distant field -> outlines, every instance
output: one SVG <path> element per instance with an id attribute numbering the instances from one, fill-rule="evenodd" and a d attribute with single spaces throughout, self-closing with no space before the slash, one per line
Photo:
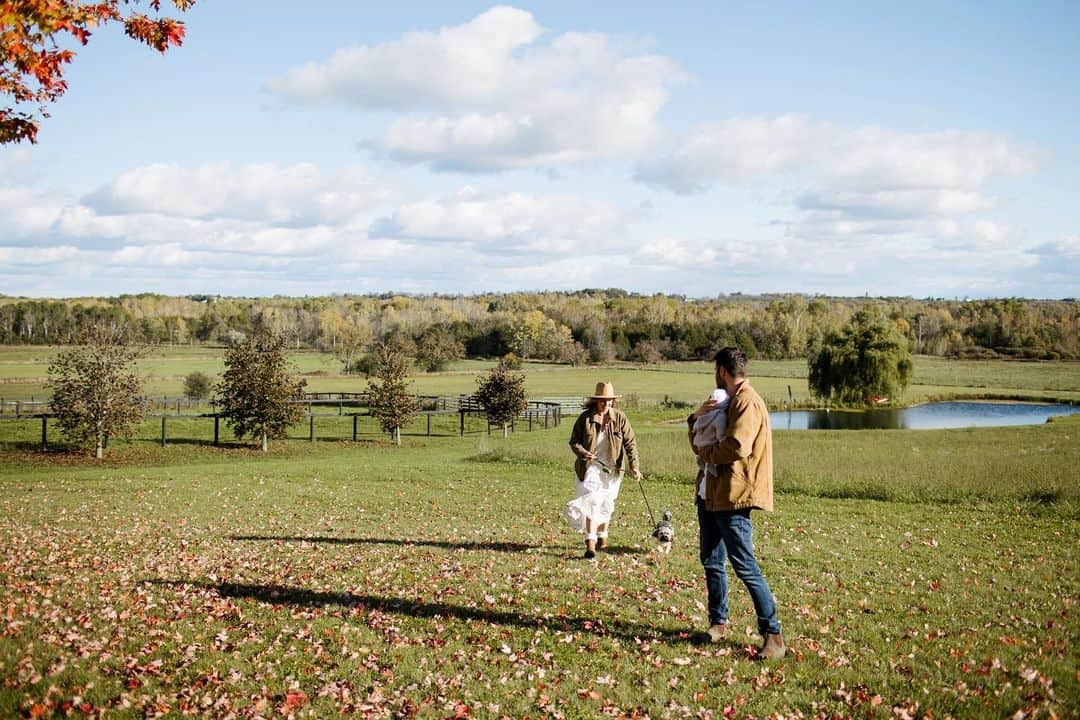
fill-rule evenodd
<path id="1" fill-rule="evenodd" d="M 929 398 L 974 394 L 1074 400 L 1080 400 L 1080 362 L 959 361 L 920 356 L 915 358 L 915 377 L 903 401 L 916 402 Z M 648 406 L 667 398 L 695 403 L 707 394 L 712 384 L 712 365 L 707 362 L 683 362 L 646 366 L 619 364 L 614 366 L 577 368 L 543 363 L 525 363 L 526 388 L 531 397 L 586 395 L 599 380 L 611 380 L 622 395 L 635 395 Z M 223 371 L 222 349 L 197 347 L 150 348 L 140 364 L 148 395 L 179 396 L 185 374 L 199 370 L 216 377 Z M 57 351 L 53 348 L 0 346 L 0 398 L 10 400 L 48 397 L 46 367 Z M 798 403 L 812 403 L 806 384 L 805 360 L 763 361 L 751 362 L 752 382 L 770 403 L 780 404 L 792 399 Z M 361 376 L 340 374 L 340 362 L 329 354 L 301 350 L 291 356 L 298 371 L 306 377 L 309 391 L 362 391 L 368 382 Z M 493 365 L 489 360 L 462 360 L 441 373 L 415 372 L 412 379 L 416 393 L 446 395 L 468 394 L 476 390 L 475 377 Z"/>

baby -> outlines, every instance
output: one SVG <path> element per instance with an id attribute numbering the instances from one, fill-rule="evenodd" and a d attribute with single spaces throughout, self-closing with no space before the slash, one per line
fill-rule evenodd
<path id="1" fill-rule="evenodd" d="M 709 399 L 718 403 L 716 408 L 696 420 L 693 426 L 693 444 L 697 447 L 709 446 L 720 442 L 725 435 L 727 419 L 726 412 L 731 400 L 724 389 L 718 388 L 712 392 Z M 699 483 L 698 496 L 705 500 L 705 479 L 708 474 L 715 475 L 717 471 L 715 466 L 708 466 L 700 457 L 697 459 L 699 471 Z"/>

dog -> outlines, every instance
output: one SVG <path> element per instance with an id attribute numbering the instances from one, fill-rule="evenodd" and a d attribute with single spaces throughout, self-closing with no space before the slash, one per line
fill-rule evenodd
<path id="1" fill-rule="evenodd" d="M 672 512 L 664 510 L 662 520 L 656 523 L 652 536 L 656 541 L 657 545 L 656 547 L 657 551 L 663 554 L 669 553 L 675 536 L 675 529 L 672 520 Z"/>

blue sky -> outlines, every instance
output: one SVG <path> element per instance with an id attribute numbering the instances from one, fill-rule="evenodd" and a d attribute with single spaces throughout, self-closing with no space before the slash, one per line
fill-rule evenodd
<path id="1" fill-rule="evenodd" d="M 1074 297 L 1080 294 L 1080 82 L 1080 4 L 1061 3 L 945 3 L 550 2 L 501 5 L 468 2 L 304 3 L 201 0 L 187 15 L 186 44 L 162 57 L 108 28 L 98 31 L 67 71 L 70 89 L 41 127 L 38 144 L 0 147 L 0 293 L 31 296 L 109 295 L 135 292 L 305 295 L 394 291 L 457 293 L 602 287 L 703 296 L 767 292 L 954 297 Z"/>

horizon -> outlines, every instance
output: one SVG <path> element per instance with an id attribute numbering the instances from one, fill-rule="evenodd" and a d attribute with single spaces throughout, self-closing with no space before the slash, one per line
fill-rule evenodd
<path id="1" fill-rule="evenodd" d="M 219 293 L 163 293 L 151 291 L 126 292 L 109 295 L 34 296 L 0 294 L 0 299 L 19 301 L 119 300 L 124 298 L 146 296 L 188 299 L 197 302 L 212 300 L 267 300 L 280 299 L 293 300 L 319 298 L 370 298 L 389 297 L 467 299 L 494 296 L 527 295 L 561 295 L 572 296 L 620 293 L 633 298 L 665 297 L 690 302 L 700 302 L 739 299 L 799 298 L 847 301 L 851 300 L 908 301 L 934 303 L 939 302 L 946 303 L 991 302 L 1012 300 L 1037 303 L 1077 303 L 1078 297 L 1033 297 L 1011 296 L 961 297 L 894 295 L 842 295 L 822 293 L 782 292 L 745 293 L 741 292 L 723 293 L 711 296 L 697 296 L 668 292 L 641 292 L 615 287 L 603 288 L 584 288 L 561 290 L 544 290 L 528 289 L 503 291 L 453 292 L 431 292 L 377 291 L 362 293 L 336 292 L 324 294 L 289 295 L 230 295 Z"/>
<path id="2" fill-rule="evenodd" d="M 873 7 L 851 1 L 814 8 L 790 1 L 769 7 L 599 1 L 407 3 L 377 10 L 316 0 L 299 12 L 282 2 L 199 3 L 178 17 L 188 25 L 184 45 L 161 56 L 123 36 L 122 26 L 99 27 L 64 72 L 70 87 L 42 122 L 37 145 L 0 145 L 0 294 L 37 300 L 152 294 L 311 297 L 384 294 L 469 296 L 617 287 L 636 294 L 688 297 L 787 295 L 854 298 L 1069 300 L 1080 296 L 1080 221 L 1073 196 L 1080 183 L 1080 93 L 1072 70 L 1080 65 L 1080 4 L 1048 0 L 1020 7 L 1006 2 L 942 5 L 924 0 L 900 7 Z"/>

